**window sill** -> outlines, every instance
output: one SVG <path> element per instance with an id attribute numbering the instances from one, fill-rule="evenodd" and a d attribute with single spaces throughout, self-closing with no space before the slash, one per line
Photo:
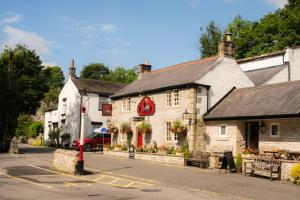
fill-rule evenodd
<path id="1" fill-rule="evenodd" d="M 227 137 L 220 137 L 220 135 L 217 139 L 217 141 L 228 141 L 230 139 Z"/>

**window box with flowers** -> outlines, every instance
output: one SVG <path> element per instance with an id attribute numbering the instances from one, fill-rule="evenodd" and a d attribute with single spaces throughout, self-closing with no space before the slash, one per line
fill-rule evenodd
<path id="1" fill-rule="evenodd" d="M 144 121 L 143 121 L 137 126 L 137 130 L 142 133 L 144 134 L 149 133 L 151 133 L 151 124 Z"/>
<path id="2" fill-rule="evenodd" d="M 246 148 L 242 150 L 242 158 L 251 158 L 255 156 L 255 150 L 250 148 Z"/>
<path id="3" fill-rule="evenodd" d="M 182 125 L 184 124 L 180 121 L 178 120 L 172 123 L 172 125 L 171 130 L 170 128 L 171 132 L 172 132 L 176 134 L 185 134 L 187 133 L 187 129 L 185 125 Z"/>

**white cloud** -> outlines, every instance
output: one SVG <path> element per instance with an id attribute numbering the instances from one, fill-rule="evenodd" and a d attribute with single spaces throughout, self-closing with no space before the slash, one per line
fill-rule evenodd
<path id="1" fill-rule="evenodd" d="M 109 37 L 107 38 L 106 39 L 106 40 L 111 41 L 112 44 L 116 46 L 131 46 L 131 43 L 128 41 L 122 38 L 119 38 Z"/>
<path id="2" fill-rule="evenodd" d="M 66 16 L 63 16 L 59 18 L 58 21 L 62 23 L 67 23 L 71 21 L 71 19 L 70 18 Z"/>
<path id="3" fill-rule="evenodd" d="M 55 42 L 51 42 L 45 39 L 41 36 L 33 32 L 31 32 L 23 30 L 9 26 L 5 26 L 3 30 L 4 36 L 5 34 L 4 40 L 2 43 L 2 48 L 5 44 L 6 45 L 10 47 L 14 47 L 17 44 L 23 44 L 27 45 L 30 49 L 34 49 L 40 56 L 42 56 L 51 52 L 50 48 L 56 45 L 56 43 Z"/>
<path id="4" fill-rule="evenodd" d="M 15 14 L 7 17 L 3 17 L 5 18 L 0 19 L 0 24 L 10 24 L 17 23 L 23 19 L 23 16 L 18 14 Z"/>
<path id="5" fill-rule="evenodd" d="M 43 66 L 45 66 L 45 68 L 49 67 L 53 67 L 58 65 L 56 64 L 58 63 L 54 62 L 49 61 L 51 62 L 46 61 L 44 62 L 43 60 L 42 65 Z"/>
<path id="6" fill-rule="evenodd" d="M 288 5 L 288 0 L 263 0 L 268 4 L 274 6 L 277 8 L 283 8 L 287 3 Z"/>
<path id="7" fill-rule="evenodd" d="M 116 31 L 117 30 L 117 26 L 113 24 L 105 24 L 101 26 L 101 31 L 107 33 L 111 33 Z"/>
<path id="8" fill-rule="evenodd" d="M 199 5 L 200 1 L 201 0 L 187 0 L 188 5 L 193 8 L 195 8 Z"/>

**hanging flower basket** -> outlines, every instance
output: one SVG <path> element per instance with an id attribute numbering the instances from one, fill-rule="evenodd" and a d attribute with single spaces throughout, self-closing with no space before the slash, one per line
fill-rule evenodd
<path id="1" fill-rule="evenodd" d="M 151 124 L 144 121 L 142 122 L 137 126 L 137 130 L 142 133 L 144 134 L 149 133 L 151 133 L 152 128 L 151 130 Z"/>
<path id="2" fill-rule="evenodd" d="M 177 120 L 178 121 L 173 122 L 172 127 L 170 129 L 171 132 L 178 134 L 185 134 L 187 133 L 187 129 L 186 126 L 183 125 L 181 121 Z"/>
<path id="3" fill-rule="evenodd" d="M 118 132 L 118 128 L 114 126 L 109 126 L 108 131 L 110 134 L 117 134 Z"/>
<path id="4" fill-rule="evenodd" d="M 122 123 L 121 128 L 121 132 L 127 134 L 132 134 L 132 132 L 131 125 L 128 123 Z"/>

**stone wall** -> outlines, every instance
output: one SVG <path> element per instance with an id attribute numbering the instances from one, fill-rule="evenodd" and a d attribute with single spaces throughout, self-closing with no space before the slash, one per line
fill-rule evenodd
<path id="1" fill-rule="evenodd" d="M 171 141 L 166 141 L 167 127 L 166 122 L 173 122 L 179 120 L 185 123 L 182 118 L 183 118 L 183 114 L 186 110 L 194 116 L 195 118 L 196 114 L 195 102 L 196 100 L 196 89 L 194 88 L 179 89 L 179 106 L 173 107 L 175 106 L 166 107 L 166 91 L 156 93 L 147 95 L 149 97 L 154 101 L 156 107 L 154 115 L 144 117 L 145 121 L 151 124 L 152 128 L 152 132 L 149 138 L 146 140 L 144 135 L 143 147 L 145 145 L 153 145 L 154 140 L 158 145 L 171 145 L 176 146 L 180 143 L 174 140 L 174 135 L 175 134 L 171 133 Z M 138 117 L 137 107 L 143 96 L 135 96 L 131 98 L 131 108 L 130 112 L 122 112 L 122 99 L 116 100 L 113 103 L 113 113 L 112 120 L 120 131 L 121 127 L 121 124 L 125 122 L 130 123 L 133 131 L 132 143 L 136 145 L 137 141 L 137 133 L 136 126 L 141 122 L 132 120 L 134 117 Z M 191 120 L 191 123 L 188 128 L 188 132 L 187 136 L 189 141 L 189 145 L 192 150 L 194 148 L 195 134 L 195 120 Z M 118 135 L 118 143 L 125 143 L 127 140 L 121 140 L 121 132 Z M 202 91 L 205 92 L 205 87 Z"/>
<path id="2" fill-rule="evenodd" d="M 75 170 L 79 154 L 79 152 L 75 151 L 59 149 L 57 149 L 54 153 L 54 161 L 53 159 L 52 169 L 65 173 L 71 174 L 75 174 Z"/>
<path id="3" fill-rule="evenodd" d="M 144 153 L 135 153 L 135 158 L 137 159 L 146 160 L 154 162 L 168 163 L 173 164 L 184 165 L 184 158 L 179 156 L 167 155 L 156 154 Z M 127 152 L 122 152 L 108 151 L 104 151 L 104 155 L 115 156 L 124 157 L 128 158 L 129 157 L 129 153 Z"/>
<path id="4" fill-rule="evenodd" d="M 271 148 L 275 147 L 279 149 L 283 149 L 293 151 L 300 151 L 300 121 L 299 117 L 294 119 L 281 119 L 267 120 L 265 121 L 266 127 L 266 131 L 265 129 L 264 133 L 260 133 L 259 138 L 259 148 Z M 271 123 L 275 123 L 279 124 L 279 137 L 272 137 L 270 131 L 270 127 Z"/>

